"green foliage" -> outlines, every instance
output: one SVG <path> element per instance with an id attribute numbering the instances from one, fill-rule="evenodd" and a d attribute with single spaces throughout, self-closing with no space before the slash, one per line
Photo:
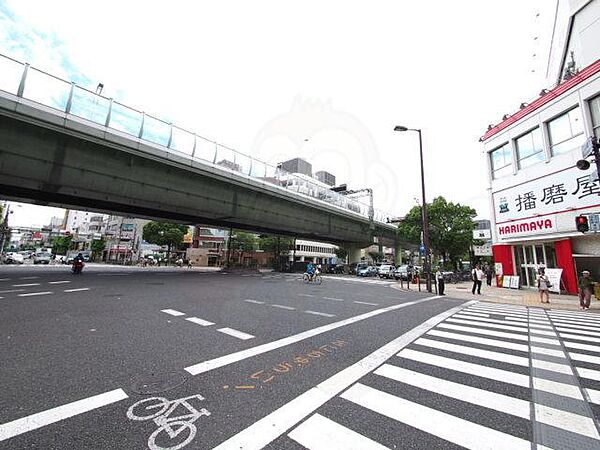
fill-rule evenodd
<path id="1" fill-rule="evenodd" d="M 103 239 L 94 239 L 96 240 L 92 240 L 90 247 L 92 252 L 95 253 L 99 253 L 103 251 L 105 249 L 106 243 Z"/>
<path id="2" fill-rule="evenodd" d="M 239 250 L 243 252 L 251 252 L 257 249 L 258 241 L 256 235 L 254 234 L 242 231 L 236 231 L 233 238 L 231 242 L 232 248 Z"/>
<path id="3" fill-rule="evenodd" d="M 294 239 L 287 237 L 282 237 L 266 235 L 261 235 L 258 239 L 258 247 L 262 250 L 266 252 L 271 252 L 276 253 L 279 248 L 279 255 L 287 255 L 293 249 L 294 243 Z"/>
<path id="4" fill-rule="evenodd" d="M 174 223 L 164 222 L 152 221 L 144 226 L 143 233 L 143 239 L 149 243 L 159 245 L 166 245 L 170 247 L 179 245 L 183 240 L 184 236 L 188 230 L 187 226 Z"/>
<path id="5" fill-rule="evenodd" d="M 441 196 L 434 199 L 432 203 L 428 204 L 429 236 L 431 250 L 444 258 L 444 260 L 456 263 L 468 252 L 473 242 L 472 231 L 474 227 L 473 220 L 476 216 L 476 212 L 473 208 L 456 203 L 448 202 Z M 398 234 L 400 238 L 416 244 L 420 243 L 422 227 L 422 206 L 414 206 L 398 227 Z"/>
<path id="6" fill-rule="evenodd" d="M 379 262 L 383 260 L 384 256 L 382 252 L 378 252 L 373 251 L 368 253 L 371 258 L 375 264 L 376 263 Z"/>
<path id="7" fill-rule="evenodd" d="M 346 261 L 347 255 L 348 257 L 349 252 L 346 248 L 342 247 L 338 247 L 335 251 L 336 257 L 340 259 L 341 260 Z"/>
<path id="8" fill-rule="evenodd" d="M 52 253 L 59 255 L 66 255 L 71 248 L 72 236 L 62 236 L 56 238 L 52 240 Z"/>

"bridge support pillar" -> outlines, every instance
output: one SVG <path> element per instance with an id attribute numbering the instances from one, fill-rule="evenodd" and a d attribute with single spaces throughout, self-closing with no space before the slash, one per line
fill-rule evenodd
<path id="1" fill-rule="evenodd" d="M 351 263 L 360 262 L 361 260 L 361 248 L 357 246 L 352 246 L 348 247 L 348 262 Z"/>

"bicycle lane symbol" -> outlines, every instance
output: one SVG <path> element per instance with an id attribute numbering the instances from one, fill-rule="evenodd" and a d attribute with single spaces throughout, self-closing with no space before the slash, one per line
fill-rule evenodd
<path id="1" fill-rule="evenodd" d="M 210 416 L 210 412 L 204 408 L 197 409 L 189 402 L 195 399 L 199 401 L 205 400 L 200 394 L 173 400 L 169 400 L 163 397 L 151 397 L 143 399 L 130 406 L 127 412 L 127 416 L 130 420 L 139 421 L 153 420 L 158 427 L 150 436 L 148 440 L 148 447 L 152 450 L 179 450 L 191 442 L 195 437 L 197 430 L 194 422 L 203 416 Z M 182 413 L 185 408 L 186 412 Z"/>

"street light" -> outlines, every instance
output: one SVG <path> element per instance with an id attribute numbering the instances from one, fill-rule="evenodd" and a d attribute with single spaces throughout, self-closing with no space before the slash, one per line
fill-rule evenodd
<path id="1" fill-rule="evenodd" d="M 420 156 L 421 175 L 422 193 L 422 218 L 423 238 L 423 242 L 425 254 L 425 267 L 427 292 L 432 292 L 431 277 L 431 269 L 429 251 L 430 246 L 429 243 L 429 230 L 427 206 L 425 190 L 424 169 L 422 138 L 421 129 L 413 129 L 398 125 L 394 127 L 394 131 L 400 132 L 411 131 L 417 131 L 419 136 Z"/>

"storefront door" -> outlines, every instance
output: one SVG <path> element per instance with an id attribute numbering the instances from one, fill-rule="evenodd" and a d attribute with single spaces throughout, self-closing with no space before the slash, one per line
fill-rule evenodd
<path id="1" fill-rule="evenodd" d="M 543 267 L 552 268 L 556 267 L 556 258 L 554 246 L 551 242 L 550 244 L 537 244 L 517 245 L 513 246 L 516 268 L 520 277 L 521 286 L 536 287 L 536 277 L 538 268 Z"/>

